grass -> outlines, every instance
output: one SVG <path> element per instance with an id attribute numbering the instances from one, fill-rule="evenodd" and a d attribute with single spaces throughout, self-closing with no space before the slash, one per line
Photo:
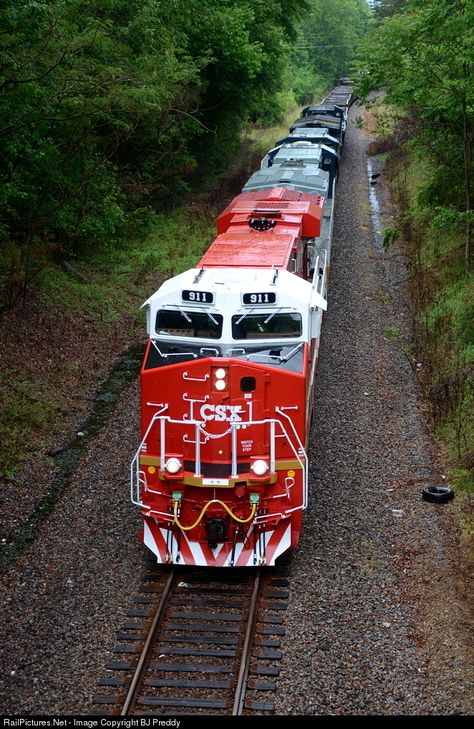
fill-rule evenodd
<path id="1" fill-rule="evenodd" d="M 275 146 L 275 142 L 289 134 L 289 128 L 293 121 L 299 117 L 301 112 L 301 107 L 296 105 L 290 107 L 279 124 L 271 127 L 264 128 L 254 125 L 248 125 L 244 132 L 242 137 L 244 142 L 255 145 L 259 150 L 262 156 L 269 150 Z"/>
<path id="2" fill-rule="evenodd" d="M 474 472 L 471 464 L 466 468 L 462 465 L 474 450 L 474 394 L 473 379 L 474 343 L 474 276 L 464 268 L 462 232 L 451 223 L 448 213 L 421 206 L 418 201 L 420 192 L 434 173 L 428 159 L 419 159 L 409 152 L 397 149 L 390 155 L 388 170 L 393 198 L 399 207 L 398 225 L 411 270 L 411 293 L 416 313 L 414 334 L 416 358 L 423 362 L 424 391 L 432 406 L 438 435 L 450 467 L 448 475 L 456 490 L 465 494 L 474 492 Z"/>
<path id="3" fill-rule="evenodd" d="M 165 215 L 157 215 L 145 238 L 130 238 L 121 247 L 95 253 L 94 260 L 73 261 L 67 272 L 56 266 L 46 267 L 38 278 L 40 284 L 35 294 L 36 304 L 46 328 L 41 344 L 46 353 L 39 366 L 23 355 L 17 358 L 20 363 L 16 369 L 4 363 L 0 370 L 0 474 L 10 480 L 40 438 L 47 436 L 60 426 L 63 409 L 68 407 L 61 397 L 62 382 L 58 382 L 57 372 L 76 392 L 81 393 L 81 364 L 71 359 L 64 362 L 59 351 L 55 351 L 53 340 L 48 350 L 48 327 L 56 327 L 58 312 L 63 320 L 71 322 L 67 335 L 81 347 L 93 346 L 91 339 L 100 335 L 109 343 L 111 352 L 145 333 L 145 316 L 140 306 L 164 279 L 194 266 L 215 234 L 214 213 L 192 202 Z M 98 367 L 108 366 L 103 354 Z"/>
<path id="4" fill-rule="evenodd" d="M 384 335 L 386 338 L 390 338 L 394 339 L 399 337 L 400 335 L 400 328 L 396 326 L 389 326 L 384 328 Z"/>
<path id="5" fill-rule="evenodd" d="M 63 409 L 63 405 L 56 392 L 52 391 L 45 378 L 38 374 L 6 368 L 0 371 L 0 410 L 1 414 L 0 423 L 0 472 L 8 479 L 12 478 L 18 466 L 29 454 L 34 433 L 38 432 L 49 433 L 57 426 Z"/>
<path id="6" fill-rule="evenodd" d="M 388 104 L 385 99 L 385 95 L 381 92 L 371 100 L 367 102 L 364 111 L 363 116 L 356 117 L 355 123 L 358 128 L 363 129 L 380 138 L 393 134 L 398 116 L 396 109 Z"/>

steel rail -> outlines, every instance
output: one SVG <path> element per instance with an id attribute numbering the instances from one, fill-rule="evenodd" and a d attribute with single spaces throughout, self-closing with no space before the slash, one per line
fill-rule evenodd
<path id="1" fill-rule="evenodd" d="M 257 615 L 257 608 L 260 589 L 261 577 L 260 570 L 255 576 L 254 584 L 250 603 L 249 614 L 239 670 L 232 711 L 232 716 L 241 715 L 243 711 L 251 657 L 251 652 L 253 645 L 253 640 Z"/>
<path id="2" fill-rule="evenodd" d="M 154 615 L 153 620 L 138 661 L 133 678 L 130 685 L 119 716 L 127 716 L 130 709 L 135 699 L 142 675 L 151 647 L 152 647 L 156 631 L 161 621 L 167 601 L 171 591 L 171 586 L 175 576 L 174 568 L 170 573 Z"/>

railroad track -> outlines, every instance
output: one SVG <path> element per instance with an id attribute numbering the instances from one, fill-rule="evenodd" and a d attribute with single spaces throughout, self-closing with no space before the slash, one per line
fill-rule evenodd
<path id="1" fill-rule="evenodd" d="M 178 568 L 157 568 L 144 578 L 141 593 L 137 596 L 135 608 L 129 612 L 127 621 L 117 635 L 116 658 L 107 664 L 107 674 L 98 682 L 102 693 L 94 697 L 94 714 L 135 715 L 152 715 L 219 714 L 230 715 L 274 713 L 273 697 L 279 672 L 278 663 L 281 659 L 280 640 L 284 632 L 283 622 L 288 600 L 288 579 L 284 567 L 277 570 L 205 570 Z"/>

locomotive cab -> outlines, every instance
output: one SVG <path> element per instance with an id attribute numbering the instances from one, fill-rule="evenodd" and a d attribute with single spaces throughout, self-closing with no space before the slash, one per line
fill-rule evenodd
<path id="1" fill-rule="evenodd" d="M 166 282 L 146 303 L 149 340 L 141 374 L 142 442 L 132 465 L 132 500 L 142 508 L 145 520 L 144 540 L 160 561 L 227 566 L 238 564 L 270 564 L 300 538 L 301 514 L 307 502 L 307 461 L 306 452 L 310 373 L 316 361 L 322 311 L 327 303 L 312 284 L 283 269 L 203 269 L 188 271 Z"/>

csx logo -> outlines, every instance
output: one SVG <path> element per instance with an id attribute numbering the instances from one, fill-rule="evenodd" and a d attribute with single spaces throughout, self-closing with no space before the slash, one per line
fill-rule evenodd
<path id="1" fill-rule="evenodd" d="M 222 421 L 235 422 L 243 420 L 240 416 L 245 410 L 239 405 L 234 406 L 230 405 L 214 405 L 208 404 L 201 406 L 200 413 L 202 420 L 209 420 Z"/>

